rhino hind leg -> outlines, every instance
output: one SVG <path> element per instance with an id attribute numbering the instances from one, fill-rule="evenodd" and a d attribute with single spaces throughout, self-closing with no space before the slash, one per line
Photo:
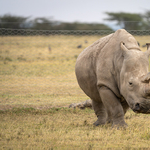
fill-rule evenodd
<path id="1" fill-rule="evenodd" d="M 98 119 L 97 120 L 93 125 L 97 126 L 100 125 L 104 125 L 106 123 L 107 119 L 107 113 L 105 108 L 102 102 L 99 102 L 92 100 L 92 105 L 96 115 Z"/>

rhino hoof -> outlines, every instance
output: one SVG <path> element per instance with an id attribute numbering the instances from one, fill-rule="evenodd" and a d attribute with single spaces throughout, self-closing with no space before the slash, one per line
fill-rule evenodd
<path id="1" fill-rule="evenodd" d="M 119 130 L 120 129 L 126 129 L 128 126 L 126 123 L 124 124 L 114 124 L 113 123 L 112 128 L 115 128 Z"/>
<path id="2" fill-rule="evenodd" d="M 95 123 L 93 123 L 94 126 L 105 125 L 105 123 L 104 122 L 100 122 L 98 119 Z"/>

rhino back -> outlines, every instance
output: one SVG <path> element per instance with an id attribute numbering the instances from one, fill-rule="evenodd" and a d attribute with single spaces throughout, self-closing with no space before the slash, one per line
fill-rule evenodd
<path id="1" fill-rule="evenodd" d="M 80 59 L 89 59 L 87 58 L 95 56 L 96 57 L 97 52 L 99 52 L 108 42 L 112 36 L 114 34 L 111 34 L 106 36 L 102 38 L 101 38 L 88 47 L 83 50 L 79 55 L 77 59 L 77 62 L 80 61 Z M 81 60 L 82 61 L 84 60 Z"/>
<path id="2" fill-rule="evenodd" d="M 81 52 L 77 59 L 77 60 L 75 68 L 76 75 L 78 83 L 81 88 L 85 93 L 87 95 L 92 99 L 98 100 L 100 99 L 99 94 L 97 90 L 97 84 L 96 67 L 96 62 L 98 58 L 98 54 L 109 41 L 113 34 L 111 34 L 109 35 L 104 37 L 98 40 L 88 47 Z"/>

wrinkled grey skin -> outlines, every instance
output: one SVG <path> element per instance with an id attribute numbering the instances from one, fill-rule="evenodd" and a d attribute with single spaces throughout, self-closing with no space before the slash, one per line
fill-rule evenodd
<path id="1" fill-rule="evenodd" d="M 113 127 L 116 126 L 121 126 L 125 127 L 126 125 L 124 120 L 124 116 L 129 107 L 136 113 L 150 113 L 150 88 L 149 84 L 150 74 L 148 74 L 148 70 L 149 66 L 148 58 L 150 53 L 150 47 L 146 52 L 142 52 L 139 47 L 136 40 L 133 36 L 123 29 L 119 29 L 114 33 L 104 37 L 100 39 L 87 48 L 83 50 L 79 56 L 78 56 L 75 68 L 76 77 L 79 85 L 86 95 L 90 97 L 92 101 L 92 105 L 96 115 L 97 115 L 98 119 L 93 125 L 102 125 L 108 122 L 111 122 Z"/>

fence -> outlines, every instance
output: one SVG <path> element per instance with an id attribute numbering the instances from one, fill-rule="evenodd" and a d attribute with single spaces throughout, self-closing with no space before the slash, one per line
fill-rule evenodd
<path id="1" fill-rule="evenodd" d="M 48 107 L 69 106 L 69 104 L 82 101 L 88 99 L 78 86 L 74 72 L 74 68 L 77 56 L 82 50 L 90 45 L 101 37 L 108 34 L 112 33 L 112 31 L 100 30 L 88 31 L 68 31 L 56 30 L 58 31 L 50 30 L 32 30 L 0 29 L 0 109 L 1 109 L 19 106 L 24 107 L 28 106 L 32 106 L 40 108 L 44 107 Z M 128 31 L 134 35 L 137 40 L 140 44 L 142 50 L 146 50 L 145 43 L 150 43 L 150 30 L 146 31 Z"/>
<path id="2" fill-rule="evenodd" d="M 113 33 L 115 31 L 109 30 L 38 30 L 22 29 L 10 29 L 0 28 L 0 35 L 3 36 L 9 35 L 13 36 L 14 35 L 28 36 L 35 35 L 33 36 L 40 35 L 46 35 L 44 36 L 51 35 L 81 35 L 79 36 L 84 35 L 105 35 Z M 150 35 L 150 30 L 129 30 L 127 31 L 133 35 Z"/>

